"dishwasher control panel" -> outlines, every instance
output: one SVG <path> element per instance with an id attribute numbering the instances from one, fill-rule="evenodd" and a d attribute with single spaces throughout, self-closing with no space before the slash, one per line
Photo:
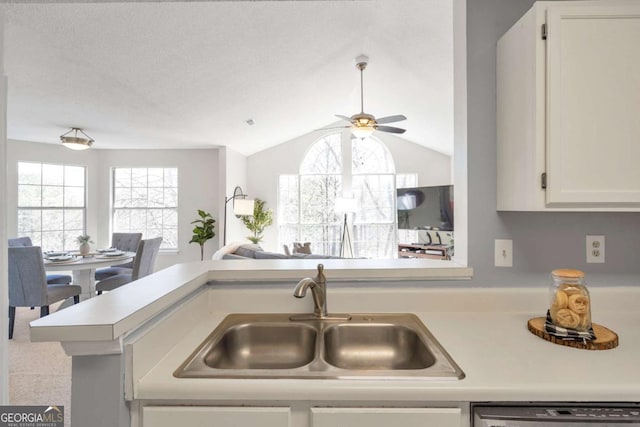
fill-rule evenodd
<path id="1" fill-rule="evenodd" d="M 599 425 L 608 425 L 620 423 L 629 426 L 640 426 L 640 407 L 606 406 L 577 406 L 474 406 L 474 426 L 489 427 L 536 426 L 563 425 L 562 423 L 582 423 L 595 427 Z"/>

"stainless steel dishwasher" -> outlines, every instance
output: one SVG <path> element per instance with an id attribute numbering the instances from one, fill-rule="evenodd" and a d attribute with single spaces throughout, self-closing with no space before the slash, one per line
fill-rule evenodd
<path id="1" fill-rule="evenodd" d="M 566 426 L 611 427 L 621 425 L 629 427 L 640 426 L 640 405 L 634 404 L 594 404 L 573 403 L 569 404 L 525 404 L 521 406 L 510 405 L 480 406 L 473 405 L 473 427 L 555 427 Z"/>

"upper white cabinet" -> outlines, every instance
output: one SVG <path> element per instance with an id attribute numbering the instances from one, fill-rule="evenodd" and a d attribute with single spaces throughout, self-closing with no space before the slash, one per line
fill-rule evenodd
<path id="1" fill-rule="evenodd" d="M 537 2 L 497 43 L 497 209 L 523 211 L 566 210 L 597 211 L 611 210 L 640 211 L 640 1 L 578 1 L 574 2 Z"/>

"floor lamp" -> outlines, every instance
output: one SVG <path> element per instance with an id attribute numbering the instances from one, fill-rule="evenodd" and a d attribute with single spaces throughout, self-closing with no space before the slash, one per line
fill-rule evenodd
<path id="1" fill-rule="evenodd" d="M 227 204 L 231 201 L 233 201 L 233 208 L 234 214 L 238 217 L 245 215 L 253 215 L 254 209 L 254 199 L 246 199 L 247 195 L 243 193 L 241 186 L 236 186 L 234 190 L 233 195 L 225 198 L 224 215 L 223 244 L 224 247 L 226 244 L 227 216 Z"/>
<path id="2" fill-rule="evenodd" d="M 353 258 L 353 247 L 349 229 L 348 218 L 348 214 L 356 212 L 356 200 L 347 198 L 335 198 L 335 213 L 344 213 L 344 217 L 340 248 L 340 256 L 346 258 Z"/>

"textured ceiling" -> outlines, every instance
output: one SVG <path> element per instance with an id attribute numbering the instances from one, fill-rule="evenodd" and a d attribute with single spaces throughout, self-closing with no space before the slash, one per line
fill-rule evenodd
<path id="1" fill-rule="evenodd" d="M 8 135 L 10 139 L 57 143 L 59 136 L 73 126 L 82 128 L 96 140 L 94 148 L 199 148 L 225 145 L 247 156 L 319 128 L 337 124 L 334 114 L 351 115 L 360 111 L 359 76 L 353 59 L 362 53 L 371 57 L 364 75 L 364 110 L 378 117 L 403 113 L 409 119 L 396 125 L 408 129 L 403 138 L 448 154 L 453 152 L 453 82 L 452 9 L 450 0 L 394 0 L 328 1 L 226 1 L 178 2 L 14 3 L 6 5 L 5 70 L 9 80 L 8 103 Z M 251 118 L 256 122 L 252 127 L 245 122 Z"/>

